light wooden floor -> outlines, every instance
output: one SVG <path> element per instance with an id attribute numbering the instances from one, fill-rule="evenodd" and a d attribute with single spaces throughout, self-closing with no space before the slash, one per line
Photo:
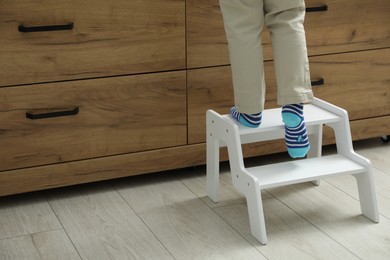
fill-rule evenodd
<path id="1" fill-rule="evenodd" d="M 373 164 L 381 220 L 379 224 L 375 224 L 361 215 L 357 194 L 356 184 L 353 178 L 348 176 L 323 180 L 318 187 L 307 183 L 266 190 L 263 195 L 269 244 L 264 247 L 250 235 L 246 203 L 244 197 L 236 192 L 231 184 L 228 164 L 222 164 L 221 201 L 216 205 L 206 197 L 205 167 L 132 177 L 123 179 L 40 192 L 0 198 L 0 259 L 168 259 L 344 259 L 390 259 L 390 144 L 385 144 L 378 138 L 354 143 L 356 151 L 372 160 Z M 289 159 L 285 154 L 249 159 L 246 164 L 260 164 Z M 329 146 L 323 153 L 334 153 L 334 148 Z"/>

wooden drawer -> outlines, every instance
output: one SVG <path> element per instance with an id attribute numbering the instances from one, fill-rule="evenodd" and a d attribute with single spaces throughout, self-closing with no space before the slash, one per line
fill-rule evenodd
<path id="1" fill-rule="evenodd" d="M 305 26 L 309 55 L 314 55 L 336 53 L 361 50 L 365 50 L 377 48 L 390 47 L 390 5 L 388 0 L 315 0 L 306 0 L 306 7 L 313 7 L 326 5 L 328 10 L 324 12 L 311 12 L 306 14 Z"/>
<path id="2" fill-rule="evenodd" d="M 390 63 L 388 62 L 390 55 L 390 48 L 333 55 L 327 55 L 315 57 L 310 57 L 311 77 L 313 80 L 324 79 L 324 86 L 313 86 L 314 95 L 348 111 L 350 120 L 368 118 L 386 115 L 390 115 L 390 78 L 389 74 L 390 68 Z"/>
<path id="3" fill-rule="evenodd" d="M 119 0 L 115 1 L 97 0 L 72 0 L 56 1 L 46 0 L 38 1 L 16 0 L 1 0 L 0 5 L 0 86 L 96 77 L 112 75 L 121 75 L 145 72 L 185 69 L 185 0 Z M 23 24 L 25 31 L 35 27 L 56 25 L 65 26 L 64 30 L 33 32 L 20 32 L 19 28 Z"/>
<path id="4" fill-rule="evenodd" d="M 350 119 L 352 120 L 390 115 L 390 96 L 389 77 L 390 65 L 387 60 L 390 55 L 390 49 L 383 49 L 379 50 L 367 51 L 350 53 L 310 57 L 311 76 L 312 82 L 324 79 L 324 85 L 313 86 L 315 96 L 348 110 Z M 188 137 L 189 143 L 199 143 L 205 141 L 205 114 L 207 109 L 213 109 L 220 113 L 227 114 L 230 107 L 234 104 L 231 77 L 230 66 L 196 69 L 188 71 Z M 265 62 L 265 69 L 267 89 L 266 108 L 277 107 L 276 100 L 276 85 L 272 66 L 272 62 Z"/>
<path id="5" fill-rule="evenodd" d="M 182 145 L 186 145 L 186 75 L 185 71 L 88 80 L 0 88 L 0 145 L 0 170 L 19 168 L 40 165 L 142 151 Z M 52 113 L 60 111 L 70 111 L 77 112 L 75 108 L 79 109 L 78 114 L 40 119 L 30 119 L 46 113 Z"/>
<path id="6" fill-rule="evenodd" d="M 390 47 L 390 6 L 387 0 L 374 0 L 370 1 L 364 0 L 306 0 L 306 7 L 316 7 L 327 6 L 327 11 L 315 12 L 307 12 L 306 17 L 305 25 L 307 36 L 307 43 L 310 55 L 326 54 L 375 48 Z M 223 26 L 223 22 L 218 0 L 187 0 L 187 64 L 189 68 L 195 68 L 230 64 L 229 60 L 227 42 Z M 272 60 L 271 39 L 266 29 L 263 34 L 264 56 L 265 60 Z"/>

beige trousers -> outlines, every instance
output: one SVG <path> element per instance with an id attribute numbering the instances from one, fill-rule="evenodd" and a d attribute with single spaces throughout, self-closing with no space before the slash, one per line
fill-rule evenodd
<path id="1" fill-rule="evenodd" d="M 221 11 L 222 11 L 229 49 L 232 73 L 235 103 L 237 111 L 250 114 L 257 113 L 264 110 L 265 94 L 265 85 L 263 65 L 263 55 L 261 35 L 265 23 L 271 34 L 277 85 L 278 90 L 277 99 L 279 105 L 311 102 L 313 95 L 310 82 L 310 76 L 305 34 L 303 25 L 305 14 L 305 5 L 304 0 L 220 0 Z"/>

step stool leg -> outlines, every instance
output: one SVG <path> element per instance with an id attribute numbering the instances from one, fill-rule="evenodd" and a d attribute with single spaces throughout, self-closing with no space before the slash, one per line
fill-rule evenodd
<path id="1" fill-rule="evenodd" d="M 206 149 L 207 157 L 206 161 L 207 165 L 206 170 L 207 178 L 206 176 L 207 182 L 207 192 L 209 197 L 212 201 L 217 202 L 219 201 L 219 140 L 213 137 L 212 134 L 208 133 L 209 135 L 207 138 L 207 142 Z"/>
<path id="2" fill-rule="evenodd" d="M 251 232 L 254 237 L 263 245 L 267 244 L 267 239 L 265 223 L 261 193 L 260 187 L 254 180 L 248 182 L 248 187 L 246 193 L 246 197 L 248 209 L 249 219 Z"/>
<path id="3" fill-rule="evenodd" d="M 363 173 L 354 175 L 357 181 L 360 203 L 363 216 L 364 215 L 376 223 L 379 222 L 379 212 L 378 212 L 376 196 L 374 182 L 371 170 Z"/>
<path id="4" fill-rule="evenodd" d="M 323 129 L 323 125 L 321 124 L 319 125 L 313 126 L 313 133 L 311 134 L 309 134 L 310 149 L 307 155 L 307 158 L 311 158 L 320 157 L 322 156 L 322 141 Z M 311 182 L 318 187 L 320 183 L 320 179 L 316 180 Z"/>

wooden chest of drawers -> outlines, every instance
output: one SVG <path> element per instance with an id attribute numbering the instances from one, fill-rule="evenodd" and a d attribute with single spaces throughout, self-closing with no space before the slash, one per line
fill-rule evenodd
<path id="1" fill-rule="evenodd" d="M 233 103 L 233 96 L 227 44 L 218 0 L 149 0 L 83 1 L 79 0 L 49 1 L 5 0 L 0 2 L 0 133 L 0 196 L 196 165 L 205 164 L 205 111 L 210 108 L 226 114 Z M 361 0 L 307 0 L 306 28 L 312 79 L 315 95 L 348 110 L 351 121 L 352 134 L 355 140 L 390 134 L 390 63 L 390 5 L 388 0 L 365 1 Z M 267 86 L 267 108 L 276 107 L 276 85 L 274 77 L 270 37 L 265 29 L 263 40 Z M 282 140 L 248 145 L 244 146 L 244 155 L 252 156 L 285 151 Z M 326 131 L 325 143 L 333 143 L 332 133 Z"/>

